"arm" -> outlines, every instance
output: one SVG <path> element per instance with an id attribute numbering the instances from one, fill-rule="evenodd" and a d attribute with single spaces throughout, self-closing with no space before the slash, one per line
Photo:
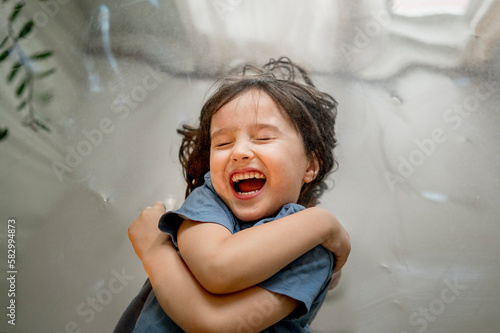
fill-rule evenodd
<path id="1" fill-rule="evenodd" d="M 278 295 L 259 287 L 252 287 L 236 293 L 221 295 L 216 295 L 208 292 L 199 284 L 172 246 L 159 248 L 143 258 L 143 263 L 150 279 L 157 298 L 164 311 L 186 332 L 259 332 L 284 318 L 297 307 L 298 302 L 288 297 Z M 263 318 L 257 321 L 256 318 Z"/>
<path id="2" fill-rule="evenodd" d="M 297 307 L 298 302 L 290 298 L 273 293 L 258 287 L 252 287 L 240 292 L 227 295 L 215 295 L 206 291 L 196 280 L 175 250 L 167 235 L 159 231 L 155 223 L 164 211 L 164 205 L 158 202 L 154 207 L 145 209 L 129 228 L 129 236 L 137 254 L 142 261 L 145 269 L 150 279 L 157 298 L 164 311 L 186 332 L 258 332 L 272 325 L 290 314 Z"/>
<path id="3" fill-rule="evenodd" d="M 257 284 L 272 276 L 285 266 L 316 246 L 322 244 L 337 255 L 336 270 L 340 269 L 345 262 L 350 250 L 349 235 L 333 215 L 324 209 L 313 207 L 266 224 L 246 229 L 235 234 L 231 234 L 227 229 L 215 223 L 201 223 L 187 220 L 182 223 L 178 233 L 179 249 L 184 260 L 196 278 L 204 288 L 211 292 L 219 294 L 234 292 Z"/>

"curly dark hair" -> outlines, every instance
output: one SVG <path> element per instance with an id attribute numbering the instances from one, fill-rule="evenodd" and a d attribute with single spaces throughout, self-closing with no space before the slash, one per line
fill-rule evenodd
<path id="1" fill-rule="evenodd" d="M 334 127 L 337 110 L 337 102 L 332 96 L 317 89 L 306 71 L 285 57 L 281 57 L 277 60 L 272 59 L 261 68 L 250 64 L 245 65 L 239 73 L 225 77 L 217 81 L 217 88 L 202 107 L 198 127 L 189 126 L 185 124 L 176 131 L 183 137 L 179 153 L 179 157 L 187 183 L 186 196 L 194 189 L 204 184 L 204 174 L 209 171 L 210 147 L 210 130 L 212 117 L 220 108 L 245 92 L 251 90 L 259 90 L 269 95 L 280 108 L 284 116 L 291 120 L 303 139 L 306 155 L 310 157 L 315 156 L 319 163 L 319 171 L 315 179 L 302 187 L 298 203 L 305 206 L 313 206 L 327 187 L 325 180 L 327 176 L 337 165 L 333 152 L 336 145 L 336 140 Z"/>

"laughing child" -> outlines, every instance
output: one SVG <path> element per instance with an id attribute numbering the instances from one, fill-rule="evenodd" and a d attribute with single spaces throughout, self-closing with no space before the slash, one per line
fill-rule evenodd
<path id="1" fill-rule="evenodd" d="M 165 206 L 160 203 L 145 209 L 129 228 L 129 237 L 149 277 L 149 281 L 121 319 L 115 332 L 234 332 L 309 332 L 309 326 L 324 300 L 333 272 L 339 270 L 345 262 L 350 250 L 349 236 L 332 214 L 314 205 L 326 187 L 325 179 L 335 165 L 333 150 L 336 144 L 334 128 L 337 103 L 331 96 L 318 90 L 304 70 L 285 57 L 259 68 L 247 65 L 240 74 L 225 78 L 202 108 L 198 128 L 185 125 L 178 131 L 183 137 L 179 155 L 187 183 L 187 197 L 180 209 L 164 214 Z M 139 315 L 130 315 L 130 307 Z"/>

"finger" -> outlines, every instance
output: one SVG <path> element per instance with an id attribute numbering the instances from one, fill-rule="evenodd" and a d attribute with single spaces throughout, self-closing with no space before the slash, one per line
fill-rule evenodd
<path id="1" fill-rule="evenodd" d="M 159 201 L 158 201 L 153 204 L 153 208 L 156 208 L 161 210 L 165 212 L 166 212 L 166 207 L 164 203 Z"/>
<path id="2" fill-rule="evenodd" d="M 328 290 L 331 290 L 335 288 L 338 284 L 341 276 L 341 271 L 340 271 L 333 273 L 330 284 L 329 285 Z"/>
<path id="3" fill-rule="evenodd" d="M 351 251 L 351 246 L 350 237 L 348 233 L 344 230 L 344 234 L 341 243 L 341 247 L 340 245 L 339 251 L 334 251 L 335 258 L 336 260 L 335 261 L 334 272 L 338 272 L 344 265 L 346 263 Z"/>
<path id="4" fill-rule="evenodd" d="M 344 258 L 336 256 L 335 259 L 334 272 L 338 272 L 343 267 L 347 260 Z"/>
<path id="5" fill-rule="evenodd" d="M 350 253 L 350 244 L 347 245 L 349 245 L 345 252 L 340 255 L 335 255 L 335 259 L 334 272 L 338 272 L 344 265 L 347 261 L 348 257 Z"/>

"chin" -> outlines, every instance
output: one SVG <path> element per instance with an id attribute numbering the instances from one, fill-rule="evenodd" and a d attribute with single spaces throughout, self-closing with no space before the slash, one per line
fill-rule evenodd
<path id="1" fill-rule="evenodd" d="M 237 211 L 233 211 L 234 215 L 240 220 L 244 222 L 251 222 L 256 221 L 276 215 L 275 214 L 275 212 L 263 211 L 258 211 L 254 209 L 255 210 L 241 211 L 243 210 Z"/>
<path id="2" fill-rule="evenodd" d="M 240 221 L 247 222 L 252 222 L 265 218 L 265 216 L 263 216 L 255 214 L 235 214 L 235 215 Z"/>
<path id="3" fill-rule="evenodd" d="M 256 221 L 262 219 L 266 217 L 264 213 L 253 210 L 254 211 L 244 211 L 238 210 L 240 211 L 233 211 L 234 215 L 240 220 L 244 222 L 251 222 Z"/>

